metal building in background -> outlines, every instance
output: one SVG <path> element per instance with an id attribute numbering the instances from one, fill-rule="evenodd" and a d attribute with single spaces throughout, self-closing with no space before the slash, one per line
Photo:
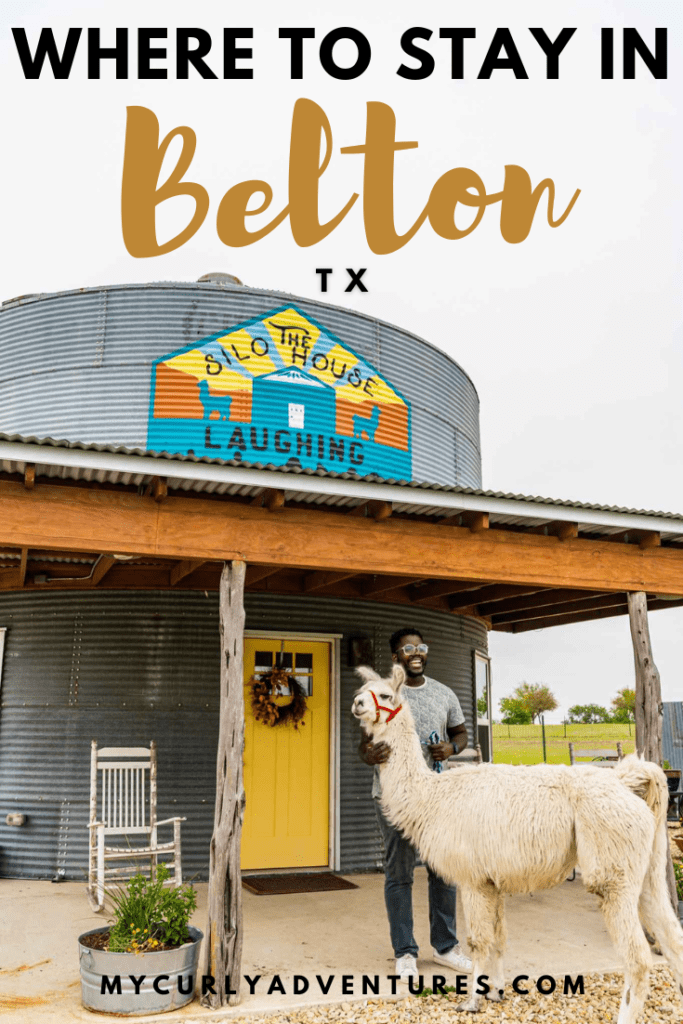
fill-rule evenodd
<path id="1" fill-rule="evenodd" d="M 668 761 L 673 769 L 683 770 L 683 702 L 679 701 L 673 702 L 663 702 L 662 741 L 662 759 Z"/>

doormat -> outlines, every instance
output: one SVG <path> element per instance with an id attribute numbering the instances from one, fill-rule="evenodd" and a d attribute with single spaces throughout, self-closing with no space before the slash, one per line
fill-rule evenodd
<path id="1" fill-rule="evenodd" d="M 357 885 L 339 876 L 329 873 L 311 873 L 307 874 L 248 876 L 242 878 L 242 884 L 249 891 L 257 895 L 273 895 L 329 891 L 352 889 L 358 888 Z"/>

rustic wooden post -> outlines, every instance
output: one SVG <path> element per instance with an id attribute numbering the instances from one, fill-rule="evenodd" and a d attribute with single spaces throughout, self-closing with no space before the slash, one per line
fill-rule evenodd
<path id="1" fill-rule="evenodd" d="M 636 735 L 636 751 L 646 759 L 662 765 L 662 709 L 660 677 L 653 659 L 647 612 L 647 601 L 645 592 L 634 592 L 627 595 L 635 664 L 636 687 L 635 713 Z M 676 885 L 670 849 L 667 870 L 667 880 L 672 906 L 677 909 Z"/>
<path id="2" fill-rule="evenodd" d="M 157 775 L 157 750 L 156 741 L 152 740 L 150 743 L 150 759 L 149 780 L 150 802 L 150 846 L 152 851 L 156 850 L 158 843 L 157 816 L 157 794 L 158 790 Z M 153 852 L 150 859 L 150 878 L 152 882 L 156 880 L 158 864 L 158 855 Z"/>
<path id="3" fill-rule="evenodd" d="M 89 832 L 89 870 L 88 893 L 91 909 L 96 912 L 101 908 L 102 902 L 97 891 L 98 844 L 97 839 L 97 829 L 93 826 L 97 819 L 97 740 L 93 739 L 91 743 L 90 813 L 89 820 L 90 825 Z"/>
<path id="4" fill-rule="evenodd" d="M 244 718 L 243 673 L 243 635 L 245 618 L 243 597 L 246 563 L 242 561 L 225 562 L 220 581 L 219 608 L 221 654 L 220 677 L 220 709 L 214 829 L 210 847 L 210 865 L 208 899 L 208 922 L 202 961 L 202 974 L 215 978 L 215 993 L 208 992 L 200 998 L 202 1005 L 213 1008 L 239 1003 L 242 948 L 242 897 L 240 867 L 241 835 L 245 801 L 243 778 Z M 230 984 L 226 987 L 226 976 L 230 977 Z"/>
<path id="5" fill-rule="evenodd" d="M 635 663 L 636 691 L 635 710 L 636 751 L 646 759 L 661 765 L 662 723 L 662 711 L 660 677 L 653 660 L 647 614 L 646 594 L 641 592 L 627 594 Z"/>

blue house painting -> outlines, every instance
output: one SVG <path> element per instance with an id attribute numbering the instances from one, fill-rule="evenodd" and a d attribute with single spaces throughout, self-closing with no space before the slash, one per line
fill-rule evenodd
<path id="1" fill-rule="evenodd" d="M 147 446 L 150 450 L 174 452 L 264 464 L 299 466 L 409 480 L 411 476 L 411 416 L 409 403 L 376 369 L 320 324 L 294 306 L 276 309 L 162 357 L 153 364 Z"/>
<path id="2" fill-rule="evenodd" d="M 284 427 L 328 435 L 336 433 L 336 398 L 335 389 L 305 372 L 295 367 L 287 367 L 255 378 L 252 389 L 252 421 L 270 425 L 275 429 Z"/>

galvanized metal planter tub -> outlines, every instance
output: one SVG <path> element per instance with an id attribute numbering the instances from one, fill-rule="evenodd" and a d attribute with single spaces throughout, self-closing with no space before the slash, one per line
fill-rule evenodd
<path id="1" fill-rule="evenodd" d="M 93 949 L 83 944 L 82 939 L 105 930 L 100 927 L 79 936 L 80 968 L 83 1006 L 96 1012 L 135 1016 L 155 1014 L 177 1009 L 192 1001 L 197 990 L 199 952 L 203 933 L 195 928 L 188 928 L 192 940 L 177 949 L 137 954 L 112 952 Z M 106 992 L 102 992 L 104 975 L 110 980 Z M 131 979 L 131 974 L 139 984 L 139 992 Z M 179 978 L 183 991 L 179 990 Z M 158 991 L 153 987 L 156 981 Z M 141 975 L 145 979 L 140 983 Z"/>

